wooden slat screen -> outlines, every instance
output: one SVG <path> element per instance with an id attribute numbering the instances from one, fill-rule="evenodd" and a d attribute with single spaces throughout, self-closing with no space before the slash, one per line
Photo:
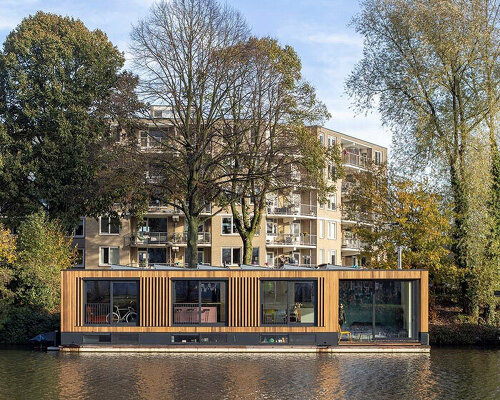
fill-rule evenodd
<path id="1" fill-rule="evenodd" d="M 323 327 L 325 326 L 325 278 L 321 277 L 318 280 L 318 298 L 317 305 L 318 309 L 317 313 L 318 319 L 318 326 Z"/>
<path id="2" fill-rule="evenodd" d="M 140 321 L 140 326 L 151 327 L 164 327 L 169 325 L 169 301 L 170 283 L 168 277 L 144 277 L 140 279 L 140 307 L 139 311 Z"/>
<path id="3" fill-rule="evenodd" d="M 255 277 L 230 277 L 229 282 L 229 326 L 248 327 L 255 327 L 259 326 L 260 312 L 259 279 Z"/>

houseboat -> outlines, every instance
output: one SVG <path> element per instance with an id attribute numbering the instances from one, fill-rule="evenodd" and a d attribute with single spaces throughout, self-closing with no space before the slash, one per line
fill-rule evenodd
<path id="1" fill-rule="evenodd" d="M 327 265 L 316 268 L 287 266 L 277 269 L 248 266 L 229 268 L 202 266 L 196 268 L 162 267 L 146 269 L 116 266 L 106 269 L 69 269 L 61 272 L 61 343 L 64 348 L 178 348 L 195 346 L 199 348 L 244 347 L 292 347 L 339 348 L 343 346 L 391 346 L 426 347 L 429 341 L 428 328 L 428 272 L 424 270 L 375 270 Z"/>

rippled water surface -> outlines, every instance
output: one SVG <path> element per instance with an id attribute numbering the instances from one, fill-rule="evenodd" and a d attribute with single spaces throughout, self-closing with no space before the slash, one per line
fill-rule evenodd
<path id="1" fill-rule="evenodd" d="M 373 354 L 220 354 L 85 354 L 43 353 L 24 350 L 0 350 L 0 399 L 204 399 L 418 399 L 500 399 L 500 351 L 467 349 L 433 349 L 430 354 L 399 354 L 395 355 Z"/>

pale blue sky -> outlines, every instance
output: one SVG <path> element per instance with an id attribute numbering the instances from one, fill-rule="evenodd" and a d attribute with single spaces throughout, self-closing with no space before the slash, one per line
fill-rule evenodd
<path id="1" fill-rule="evenodd" d="M 239 10 L 245 16 L 255 35 L 276 37 L 282 44 L 289 44 L 295 48 L 302 60 L 304 75 L 316 88 L 320 97 L 326 104 L 333 117 L 324 125 L 329 128 L 389 147 L 391 139 L 389 131 L 381 126 L 378 114 L 356 115 L 350 108 L 350 102 L 344 91 L 344 81 L 355 63 L 362 57 L 362 40 L 348 24 L 359 9 L 358 0 L 227 0 L 228 4 Z M 20 22 L 22 18 L 39 10 L 72 16 L 81 19 L 89 29 L 99 28 L 105 32 L 113 43 L 123 51 L 127 52 L 131 27 L 139 19 L 145 16 L 153 0 L 0 0 L 0 41 L 3 42 L 7 34 Z"/>

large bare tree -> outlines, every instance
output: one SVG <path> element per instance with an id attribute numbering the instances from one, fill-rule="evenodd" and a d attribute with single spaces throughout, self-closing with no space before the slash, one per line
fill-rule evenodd
<path id="1" fill-rule="evenodd" d="M 236 228 L 243 242 L 243 263 L 248 264 L 252 262 L 252 240 L 260 226 L 266 203 L 269 194 L 287 196 L 294 190 L 317 188 L 321 198 L 332 189 L 323 173 L 329 161 L 336 164 L 335 172 L 340 172 L 340 156 L 335 159 L 333 150 L 323 147 L 314 132 L 306 128 L 305 124 L 321 123 L 329 115 L 324 104 L 317 100 L 314 88 L 302 79 L 300 58 L 290 46 L 281 47 L 276 40 L 269 38 L 252 38 L 242 45 L 244 55 L 234 67 L 243 72 L 230 91 L 230 107 L 231 117 L 228 121 L 227 130 L 233 133 L 228 144 L 231 150 L 231 161 L 225 165 L 232 176 L 231 187 L 227 192 Z"/>
<path id="2" fill-rule="evenodd" d="M 133 27 L 131 48 L 135 67 L 141 76 L 140 93 L 146 101 L 167 105 L 173 130 L 158 125 L 159 130 L 163 129 L 166 134 L 158 144 L 161 150 L 145 160 L 150 174 L 155 176 L 152 183 L 157 195 L 162 201 L 175 207 L 184 213 L 188 227 L 187 252 L 186 257 L 190 267 L 195 267 L 197 262 L 197 228 L 211 216 L 202 215 L 208 203 L 217 203 L 231 178 L 223 167 L 226 159 L 228 135 L 232 134 L 223 128 L 228 115 L 229 94 L 242 72 L 240 68 L 234 68 L 235 60 L 241 57 L 238 44 L 247 40 L 248 28 L 241 15 L 227 6 L 222 6 L 214 0 L 174 0 L 158 2 L 152 6 L 148 16 Z"/>

